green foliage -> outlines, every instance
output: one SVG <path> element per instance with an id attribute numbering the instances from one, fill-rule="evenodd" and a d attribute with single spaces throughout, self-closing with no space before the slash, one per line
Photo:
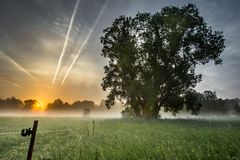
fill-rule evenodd
<path id="1" fill-rule="evenodd" d="M 216 92 L 214 91 L 215 92 L 209 91 L 204 91 L 203 96 L 204 101 L 209 102 L 207 103 L 211 103 L 217 100 Z"/>
<path id="2" fill-rule="evenodd" d="M 240 108 L 239 99 L 237 104 L 235 104 L 234 110 L 235 108 L 235 112 L 239 115 L 240 115 Z"/>
<path id="3" fill-rule="evenodd" d="M 217 64 L 221 64 L 220 54 L 223 52 L 225 46 L 222 32 L 218 31 L 213 31 L 199 14 L 199 12 L 195 5 L 190 4 L 181 8 L 173 7 L 166 7 L 160 12 L 154 14 L 146 13 L 139 13 L 134 17 L 121 16 L 114 21 L 111 26 L 104 30 L 104 36 L 100 38 L 103 45 L 102 55 L 109 60 L 108 65 L 104 67 L 105 73 L 103 80 L 102 87 L 105 90 L 109 88 L 110 92 L 107 97 L 106 106 L 109 108 L 114 105 L 116 99 L 124 102 L 126 106 L 131 106 L 136 116 L 157 117 L 160 109 L 164 107 L 165 111 L 169 111 L 175 114 L 178 110 L 182 109 L 182 104 L 181 95 L 185 93 L 190 87 L 194 87 L 201 79 L 201 75 L 195 75 L 195 69 L 197 65 L 203 65 L 213 60 Z M 198 113 L 193 110 L 192 113 Z M 179 101 L 179 104 L 174 103 Z M 169 101 L 174 100 L 174 102 Z"/>
<path id="4" fill-rule="evenodd" d="M 86 160 L 100 159 L 117 160 L 123 159 L 136 160 L 143 159 L 141 160 L 153 159 L 170 160 L 174 159 L 178 160 L 209 159 L 213 160 L 228 159 L 240 159 L 240 121 L 223 121 L 191 120 L 153 120 L 149 121 L 137 119 L 137 120 L 132 119 L 126 120 L 121 119 L 95 120 L 95 126 L 94 135 L 92 132 L 92 120 L 85 120 L 78 118 L 38 118 L 39 124 L 33 154 L 33 160 L 77 160 L 81 159 Z M 26 159 L 30 138 L 21 137 L 19 133 L 22 128 L 31 127 L 32 123 L 35 118 L 28 118 L 18 117 L 6 118 L 0 117 L 0 160 L 21 160 Z"/>
<path id="5" fill-rule="evenodd" d="M 204 91 L 202 95 L 201 96 L 201 102 L 202 106 L 201 113 L 206 114 L 222 114 L 220 115 L 227 114 L 236 114 L 237 112 L 236 107 L 239 103 L 239 99 L 238 98 L 232 99 L 222 99 L 217 97 L 216 92 L 208 91 Z"/>
<path id="6" fill-rule="evenodd" d="M 192 114 L 196 115 L 199 114 L 200 109 L 202 106 L 202 97 L 201 99 L 202 95 L 201 94 L 196 92 L 195 90 L 191 89 L 189 89 L 185 94 L 185 100 L 186 108 L 189 112 L 190 109 L 192 112 Z"/>

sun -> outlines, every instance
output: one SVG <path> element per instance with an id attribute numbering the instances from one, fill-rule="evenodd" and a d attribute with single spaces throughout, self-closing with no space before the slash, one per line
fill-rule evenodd
<path id="1" fill-rule="evenodd" d="M 42 102 L 40 101 L 36 101 L 36 102 L 33 107 L 33 111 L 42 112 L 44 112 L 46 108 Z"/>

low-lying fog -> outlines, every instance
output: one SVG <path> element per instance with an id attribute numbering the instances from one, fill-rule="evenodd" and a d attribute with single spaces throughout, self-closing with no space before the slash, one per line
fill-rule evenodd
<path id="1" fill-rule="evenodd" d="M 82 111 L 68 112 L 63 111 L 43 112 L 18 112 L 8 111 L 0 112 L 0 116 L 3 117 L 70 117 L 89 118 L 122 118 L 122 116 L 120 112 L 113 111 L 109 110 L 110 111 L 92 111 L 89 116 L 85 117 L 84 116 Z M 189 113 L 180 113 L 175 116 L 174 116 L 170 113 L 161 112 L 161 119 L 202 119 L 221 120 L 240 120 L 240 116 L 238 115 L 231 114 L 227 115 L 211 114 L 204 114 L 196 116 L 197 115 L 192 115 Z"/>

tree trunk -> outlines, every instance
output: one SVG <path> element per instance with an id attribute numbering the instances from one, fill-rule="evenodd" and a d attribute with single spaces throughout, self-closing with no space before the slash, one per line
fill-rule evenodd
<path id="1" fill-rule="evenodd" d="M 142 117 L 146 118 L 150 118 L 157 119 L 159 114 L 159 110 L 156 110 L 155 107 L 152 111 L 150 108 L 151 107 L 144 106 L 143 109 L 143 113 Z"/>
<path id="2" fill-rule="evenodd" d="M 145 106 L 143 108 L 143 115 L 141 115 L 145 118 L 150 118 L 151 117 L 151 113 L 149 107 Z"/>

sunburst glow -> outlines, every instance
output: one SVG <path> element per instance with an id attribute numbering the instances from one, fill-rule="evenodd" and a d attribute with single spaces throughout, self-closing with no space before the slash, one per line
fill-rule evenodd
<path id="1" fill-rule="evenodd" d="M 36 112 L 44 112 L 46 108 L 45 106 L 42 102 L 38 101 L 34 104 L 34 105 L 32 110 Z"/>

